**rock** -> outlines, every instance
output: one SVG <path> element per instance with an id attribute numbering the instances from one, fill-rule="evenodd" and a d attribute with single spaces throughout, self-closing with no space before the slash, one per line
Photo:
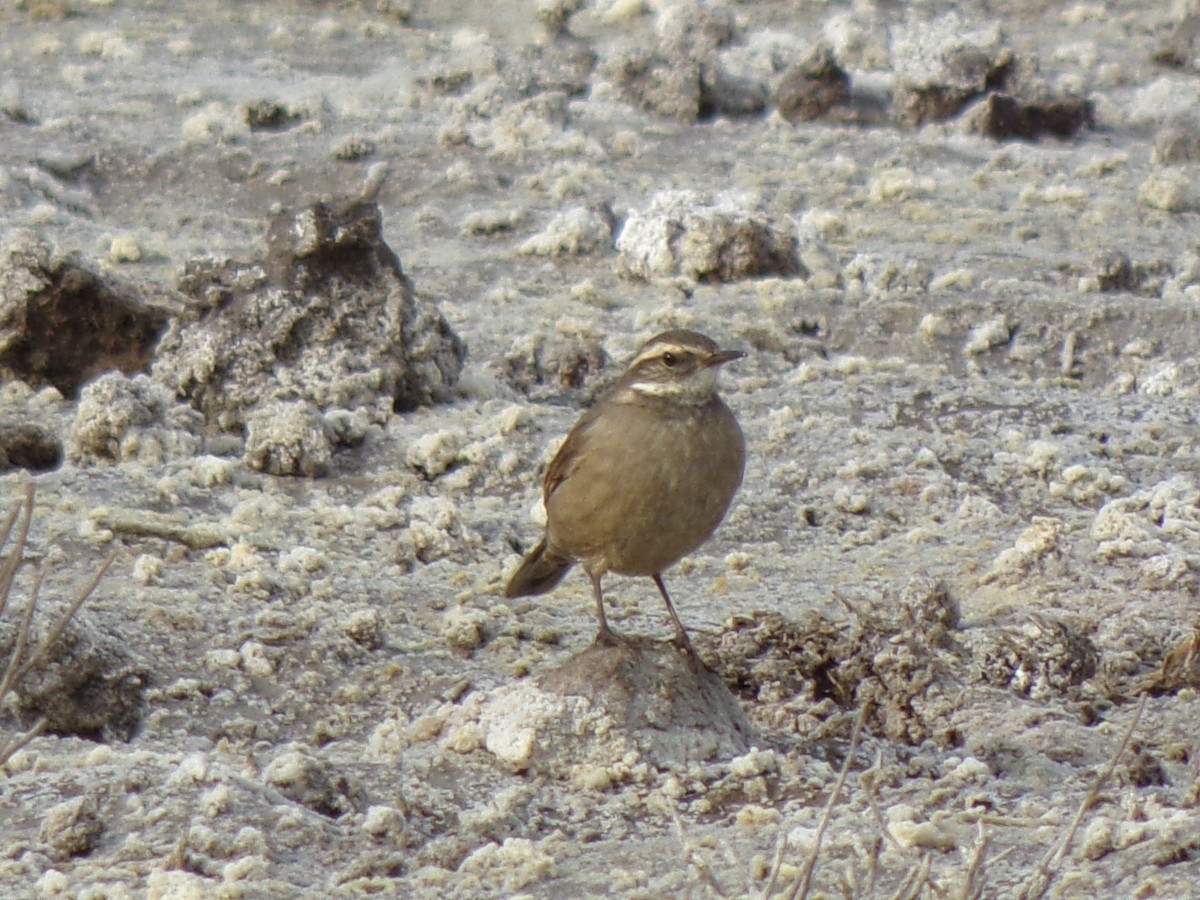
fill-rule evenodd
<path id="1" fill-rule="evenodd" d="M 19 232 L 0 244 L 0 370 L 34 385 L 52 384 L 66 397 L 76 397 L 81 384 L 110 368 L 130 373 L 147 368 L 154 345 L 169 321 L 166 311 L 154 308 L 131 288 L 91 270 L 74 256 L 60 256 L 36 236 Z"/>
<path id="2" fill-rule="evenodd" d="M 597 341 L 538 333 L 518 339 L 501 363 L 501 376 L 515 389 L 528 393 L 541 385 L 550 385 L 562 390 L 576 389 L 603 371 L 609 359 L 602 347 Z"/>
<path id="3" fill-rule="evenodd" d="M 1189 175 L 1175 170 L 1164 170 L 1151 173 L 1138 187 L 1137 201 L 1140 206 L 1175 213 L 1200 210 L 1200 190 Z"/>
<path id="4" fill-rule="evenodd" d="M 291 401 L 269 401 L 251 410 L 247 416 L 244 461 L 254 469 L 276 475 L 302 475 L 308 477 L 318 477 L 328 472 L 333 457 L 332 434 L 315 405 L 307 400 Z"/>
<path id="5" fill-rule="evenodd" d="M 975 133 L 998 140 L 1013 138 L 1035 140 L 1047 135 L 1062 139 L 1072 137 L 1085 127 L 1095 128 L 1094 104 L 1086 98 L 1045 96 L 1028 98 L 1002 93 L 990 93 L 963 115 L 963 130 L 968 133 Z"/>
<path id="6" fill-rule="evenodd" d="M 664 3 L 656 19 L 655 29 L 663 46 L 686 56 L 694 57 L 710 53 L 730 42 L 734 38 L 735 26 L 733 13 L 725 6 L 704 4 L 698 2 Z"/>
<path id="7" fill-rule="evenodd" d="M 349 813 L 364 811 L 367 807 L 365 794 L 361 786 L 345 776 L 333 770 L 329 764 L 301 751 L 289 750 L 276 757 L 263 771 L 263 781 L 275 787 L 287 798 L 329 818 L 337 819 Z"/>
<path id="8" fill-rule="evenodd" d="M 67 458 L 76 465 L 137 459 L 160 464 L 165 458 L 191 458 L 202 448 L 204 423 L 201 415 L 186 405 L 176 403 L 172 394 L 165 386 L 142 374 L 129 377 L 118 372 L 108 372 L 83 388 L 67 441 Z"/>
<path id="9" fill-rule="evenodd" d="M 628 52 L 602 65 L 602 72 L 613 81 L 619 92 L 626 101 L 639 108 L 658 115 L 683 121 L 694 121 L 701 117 L 701 65 L 694 60 L 674 59 L 652 49 Z"/>
<path id="10" fill-rule="evenodd" d="M 768 97 L 767 86 L 757 79 L 735 75 L 726 70 L 717 51 L 732 40 L 734 33 L 733 15 L 723 7 L 684 3 L 665 6 L 657 21 L 658 46 L 637 48 L 617 54 L 600 68 L 627 101 L 647 111 L 684 121 L 707 119 L 720 115 L 731 116 L 760 115 L 765 111 Z"/>
<path id="11" fill-rule="evenodd" d="M 244 103 L 241 111 L 243 119 L 252 132 L 265 131 L 281 131 L 290 128 L 306 119 L 304 111 L 292 109 L 280 101 L 262 98 Z"/>
<path id="12" fill-rule="evenodd" d="M 1200 161 L 1200 134 L 1192 127 L 1168 127 L 1159 132 L 1155 138 L 1155 146 L 1150 160 L 1156 165 L 1170 165 Z"/>
<path id="13" fill-rule="evenodd" d="M 1161 40 L 1151 56 L 1154 62 L 1169 68 L 1178 69 L 1194 68 L 1200 53 L 1200 14 L 1190 12 L 1171 28 L 1170 32 Z"/>
<path id="14" fill-rule="evenodd" d="M 895 101 L 898 119 L 910 125 L 949 118 L 957 114 L 969 100 L 981 94 L 989 87 L 1002 83 L 1013 64 L 1012 53 L 1003 47 L 1000 29 L 995 25 L 971 28 L 954 12 L 931 21 L 914 21 L 895 27 L 892 32 L 892 63 L 896 78 Z"/>
<path id="15" fill-rule="evenodd" d="M 96 797 L 90 793 L 56 804 L 46 813 L 38 833 L 38 840 L 50 857 L 58 862 L 87 854 L 96 847 L 106 827 L 99 815 L 99 805 Z"/>
<path id="16" fill-rule="evenodd" d="M 279 402 L 307 402 L 323 413 L 331 409 L 365 409 L 373 422 L 448 396 L 460 373 L 465 351 L 461 341 L 431 303 L 417 302 L 397 258 L 382 238 L 382 215 L 375 204 L 355 203 L 336 209 L 319 202 L 297 213 L 280 213 L 269 228 L 267 257 L 258 263 L 197 259 L 189 263 L 179 287 L 198 301 L 198 314 L 192 321 L 174 321 L 162 340 L 153 367 L 153 375 L 200 410 L 208 422 L 230 431 L 243 427 L 257 408 L 268 418 L 280 413 Z"/>
<path id="17" fill-rule="evenodd" d="M 762 115 L 768 106 L 769 91 L 766 85 L 757 79 L 733 75 L 718 63 L 704 68 L 701 73 L 701 88 L 699 118 L 705 120 L 718 116 L 736 117 Z"/>
<path id="18" fill-rule="evenodd" d="M 374 156 L 378 150 L 374 141 L 361 135 L 350 135 L 338 141 L 332 149 L 332 155 L 334 159 L 344 162 L 355 162 L 365 160 Z"/>
<path id="19" fill-rule="evenodd" d="M 1109 250 L 1093 258 L 1093 267 L 1100 292 L 1132 291 L 1137 285 L 1131 260 L 1125 252 L 1120 250 Z"/>
<path id="20" fill-rule="evenodd" d="M 28 727 L 44 715 L 47 720 L 46 731 L 55 734 L 79 736 L 91 740 L 130 740 L 140 723 L 148 672 L 125 648 L 124 642 L 102 630 L 84 608 L 75 613 L 46 655 L 19 680 L 14 691 L 22 727 Z M 41 604 L 31 627 L 30 646 L 37 647 L 57 621 L 60 611 L 51 616 Z M 15 616 L 0 617 L 0 660 L 10 660 L 17 633 Z"/>
<path id="21" fill-rule="evenodd" d="M 870 602 L 855 602 L 851 607 L 854 614 L 851 624 L 835 622 L 813 611 L 796 621 L 771 612 L 734 617 L 714 636 L 698 635 L 697 646 L 731 688 L 751 703 L 777 705 L 800 711 L 829 700 L 846 709 L 868 705 L 868 726 L 894 740 L 917 744 L 929 737 L 946 746 L 956 739 L 945 713 L 961 686 L 953 671 L 962 664 L 957 644 L 958 606 L 938 580 L 919 576 L 907 584 L 898 597 L 886 596 Z"/>
<path id="22" fill-rule="evenodd" d="M 587 43 L 564 33 L 548 43 L 524 46 L 513 59 L 506 61 L 501 73 L 506 82 L 521 96 L 526 97 L 545 92 L 560 92 L 567 96 L 575 97 L 586 93 L 596 62 L 596 56 Z"/>
<path id="23" fill-rule="evenodd" d="M 794 123 L 820 118 L 836 106 L 850 103 L 850 77 L 838 65 L 831 50 L 825 46 L 815 50 L 808 58 L 787 70 L 774 90 L 774 102 L 780 113 L 788 121 Z"/>
<path id="24" fill-rule="evenodd" d="M 698 280 L 723 282 L 764 275 L 794 276 L 802 273 L 794 230 L 782 228 L 762 216 L 750 195 L 728 193 L 711 198 L 689 190 L 672 190 L 655 193 L 647 210 L 631 210 L 618 235 L 616 244 L 623 273 L 640 278 L 681 275 Z"/>
<path id="25" fill-rule="evenodd" d="M 523 242 L 517 250 L 523 255 L 560 256 L 575 256 L 595 253 L 611 249 L 613 229 L 615 224 L 612 212 L 605 204 L 592 207 L 576 206 L 554 217 L 542 231 Z"/>
<path id="26" fill-rule="evenodd" d="M 16 468 L 22 468 L 34 471 L 43 471 L 57 468 L 63 460 L 63 448 L 61 440 L 55 432 L 39 421 L 0 420 L 0 472 Z"/>
<path id="27" fill-rule="evenodd" d="M 719 678 L 695 657 L 668 644 L 643 638 L 623 638 L 615 645 L 595 644 L 534 679 L 495 691 L 478 713 L 486 748 L 511 769 L 560 776 L 567 774 L 572 766 L 630 765 L 631 757 L 662 767 L 731 758 L 747 751 L 753 733 L 738 703 Z"/>
<path id="28" fill-rule="evenodd" d="M 1180 74 L 1165 74 L 1133 90 L 1124 106 L 1127 119 L 1133 125 L 1152 128 L 1175 127 L 1194 132 L 1196 125 L 1195 111 L 1200 103 L 1200 85 L 1194 77 Z"/>
<path id="29" fill-rule="evenodd" d="M 1100 656 L 1099 650 L 1089 638 L 1067 623 L 1044 615 L 1035 614 L 1019 625 L 998 625 L 984 629 L 974 629 L 963 636 L 972 652 L 974 676 L 987 683 L 1013 690 L 1037 700 L 1063 695 L 1096 674 Z"/>

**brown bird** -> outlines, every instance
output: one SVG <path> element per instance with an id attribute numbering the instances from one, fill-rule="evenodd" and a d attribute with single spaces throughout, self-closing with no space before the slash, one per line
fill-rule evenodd
<path id="1" fill-rule="evenodd" d="M 577 560 L 591 580 L 599 621 L 598 642 L 615 641 L 606 619 L 601 581 L 605 572 L 653 578 L 675 626 L 675 645 L 690 651 L 689 639 L 668 594 L 661 574 L 708 539 L 723 519 L 743 477 L 745 451 L 743 434 L 733 414 L 716 393 L 719 366 L 745 356 L 741 351 L 719 349 L 715 341 L 695 331 L 679 329 L 662 333 L 645 342 L 617 383 L 578 420 L 548 467 L 542 492 L 548 523 L 545 535 L 506 585 L 507 598 L 544 594 L 556 587 Z"/>

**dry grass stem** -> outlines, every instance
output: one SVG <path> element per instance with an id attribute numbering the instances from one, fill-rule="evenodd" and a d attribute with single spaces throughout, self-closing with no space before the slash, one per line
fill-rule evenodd
<path id="1" fill-rule="evenodd" d="M 685 862 L 691 866 L 697 873 L 702 881 L 718 897 L 725 899 L 728 895 L 716 879 L 711 866 L 695 849 L 693 845 L 688 841 L 683 822 L 673 810 L 672 817 L 677 836 L 680 842 Z"/>
<path id="2" fill-rule="evenodd" d="M 855 721 L 849 745 L 840 773 L 824 809 L 809 856 L 801 872 L 786 895 L 787 900 L 794 900 L 798 897 L 807 898 L 825 834 L 831 820 L 833 811 L 840 797 L 861 738 L 867 712 L 867 703 L 861 706 Z"/>
<path id="3" fill-rule="evenodd" d="M 44 573 L 43 569 L 39 567 L 35 574 L 33 584 L 30 591 L 30 599 L 17 631 L 15 640 L 3 679 L 0 679 L 0 703 L 10 693 L 19 679 L 27 670 L 21 663 L 25 656 L 29 640 L 33 616 Z"/>
<path id="4" fill-rule="evenodd" d="M 44 731 L 48 723 L 47 717 L 41 716 L 33 726 L 26 731 L 10 737 L 6 736 L 0 737 L 0 766 L 7 762 L 10 758 L 22 749 L 36 737 Z"/>
<path id="5" fill-rule="evenodd" d="M 915 900 L 924 888 L 928 885 L 935 894 L 940 894 L 936 886 L 929 881 L 932 867 L 932 858 L 928 853 L 924 853 L 918 861 L 912 866 L 894 895 L 892 900 Z"/>
<path id="6" fill-rule="evenodd" d="M 983 891 L 986 884 L 986 874 L 984 864 L 987 849 L 990 839 L 983 822 L 981 820 L 978 824 L 978 836 L 972 856 L 968 866 L 960 895 L 961 900 L 979 900 L 983 895 Z"/>
<path id="7" fill-rule="evenodd" d="M 772 864 L 766 884 L 759 896 L 761 900 L 768 900 L 776 887 L 782 866 L 787 845 L 787 834 L 782 826 L 776 840 L 775 849 Z"/>
<path id="8" fill-rule="evenodd" d="M 1072 820 L 1059 842 L 1044 855 L 1033 874 L 1017 893 L 1018 900 L 1038 900 L 1045 895 L 1057 874 L 1058 867 L 1069 850 L 1071 843 L 1087 812 L 1096 799 L 1100 791 L 1111 777 L 1120 759 L 1124 755 L 1145 708 L 1148 696 L 1144 694 L 1121 740 L 1106 765 L 1097 776 L 1092 786 L 1081 802 Z"/>
<path id="9" fill-rule="evenodd" d="M 32 517 L 34 489 L 31 483 L 26 489 L 24 500 L 14 504 L 0 532 L 0 549 L 6 544 L 14 526 L 24 506 L 24 515 L 13 551 L 0 568 L 0 615 L 6 609 L 16 571 L 23 559 L 28 533 Z"/>
<path id="10" fill-rule="evenodd" d="M 35 652 L 22 666 L 17 675 L 18 680 L 44 658 L 82 605 L 91 595 L 114 560 L 116 554 L 111 554 L 101 565 L 94 576 L 79 593 L 68 608 L 60 617 Z M 41 574 L 40 570 L 37 577 L 40 584 Z"/>
<path id="11" fill-rule="evenodd" d="M 40 565 L 34 573 L 27 603 L 18 626 L 0 684 L 0 704 L 17 688 L 23 677 L 46 657 L 71 620 L 94 590 L 114 559 L 111 554 L 92 578 L 80 591 L 70 605 L 57 619 L 42 640 L 30 651 L 32 625 L 44 576 L 44 568 Z M 33 512 L 34 488 L 32 483 L 26 487 L 24 499 L 14 504 L 0 528 L 0 548 L 6 545 L 16 526 L 17 534 L 11 550 L 0 569 L 0 615 L 8 608 L 16 573 L 23 561 Z M 47 719 L 43 716 L 27 731 L 13 735 L 0 735 L 0 765 L 8 760 L 47 727 Z"/>

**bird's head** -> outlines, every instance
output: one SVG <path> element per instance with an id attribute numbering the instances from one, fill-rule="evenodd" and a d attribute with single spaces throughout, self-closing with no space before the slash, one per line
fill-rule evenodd
<path id="1" fill-rule="evenodd" d="M 685 404 L 700 404 L 708 401 L 716 391 L 718 371 L 723 364 L 746 356 L 742 351 L 720 349 L 716 342 L 701 333 L 684 329 L 676 329 L 656 335 L 644 344 L 630 363 L 621 380 L 621 386 L 643 397 L 657 397 Z"/>

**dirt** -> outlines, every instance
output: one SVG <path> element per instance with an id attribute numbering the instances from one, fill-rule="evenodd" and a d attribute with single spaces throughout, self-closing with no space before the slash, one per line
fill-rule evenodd
<path id="1" fill-rule="evenodd" d="M 1195 312 L 1200 293 L 1196 14 L 1132 2 L 1056 4 L 537 3 L 17 1 L 0 10 L 0 492 L 4 510 L 37 487 L 26 557 L 0 618 L 0 661 L 8 657 L 39 566 L 46 570 L 35 638 L 111 555 L 112 564 L 48 660 L 0 705 L 0 731 L 11 736 L 46 714 L 52 726 L 0 767 L 0 893 L 11 897 L 574 896 L 787 896 L 813 858 L 811 895 L 990 896 L 1194 896 L 1200 879 L 1199 667 L 1200 457 Z M 665 576 L 700 659 L 681 656 L 652 582 L 609 576 L 610 621 L 629 643 L 597 648 L 590 585 L 576 572 L 549 596 L 506 602 L 502 585 L 537 539 L 540 479 L 560 437 L 646 337 L 671 327 L 692 327 L 750 355 L 725 368 L 722 393 L 747 434 L 747 478 L 715 538 Z"/>

